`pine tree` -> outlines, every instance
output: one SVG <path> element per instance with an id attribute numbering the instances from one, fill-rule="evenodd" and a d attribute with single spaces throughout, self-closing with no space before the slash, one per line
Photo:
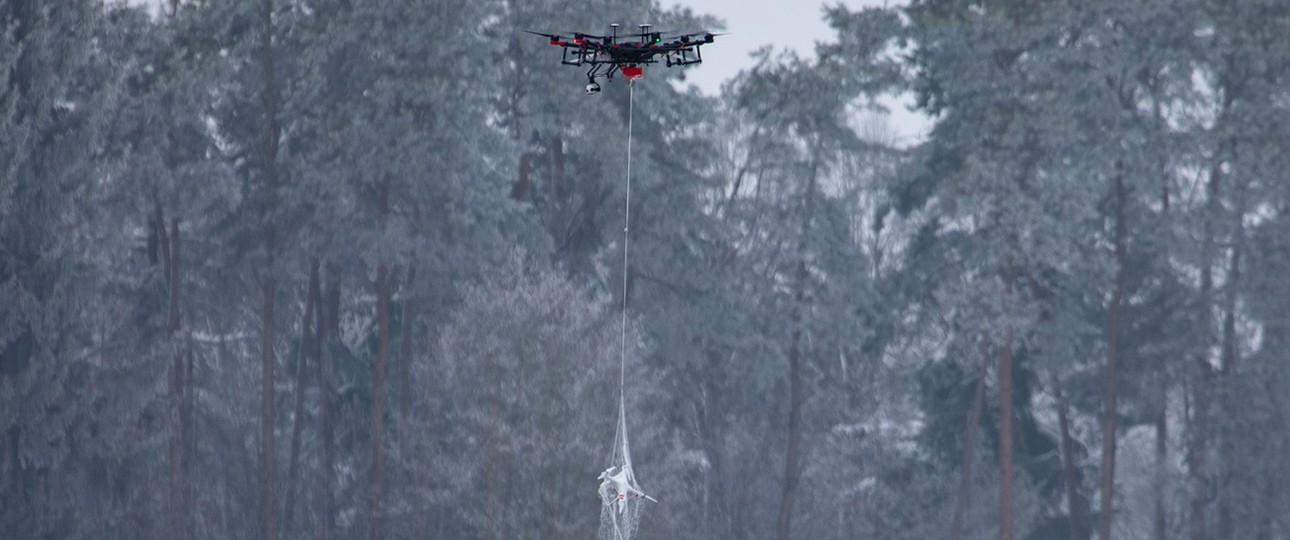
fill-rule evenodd
<path id="1" fill-rule="evenodd" d="M 473 527 L 483 538 L 506 538 L 521 534 L 549 537 L 595 534 L 598 518 L 583 502 L 594 496 L 597 465 L 616 421 L 618 365 L 618 321 L 607 299 L 560 276 L 559 271 L 518 253 L 513 262 L 466 292 L 466 299 L 444 330 L 441 346 L 443 367 L 437 388 L 470 387 L 472 392 L 445 392 L 435 398 L 436 407 L 446 411 L 436 436 L 447 470 L 441 478 L 451 486 L 451 498 L 470 504 L 446 508 L 440 518 L 443 534 L 456 535 L 459 527 Z M 644 374 L 639 359 L 629 349 L 627 361 L 629 380 L 634 382 L 626 395 L 633 434 L 644 440 L 658 435 L 640 405 L 654 398 L 652 381 Z"/>
<path id="2" fill-rule="evenodd" d="M 158 512 L 161 505 L 146 489 L 157 471 L 139 463 L 143 452 L 117 446 L 132 437 L 151 436 L 157 424 L 120 426 L 117 418 L 161 420 L 147 412 L 148 372 L 158 365 L 116 351 L 129 350 L 138 332 L 118 313 L 129 312 L 134 299 L 117 288 L 131 281 L 118 273 L 129 266 L 133 239 L 121 233 L 108 209 L 115 180 L 107 124 L 126 93 L 116 49 L 91 44 L 113 44 L 118 37 L 102 6 L 89 1 L 54 4 L 9 1 L 0 7 L 0 134 L 0 262 L 0 296 L 7 306 L 0 315 L 0 427 L 4 437 L 0 458 L 0 534 L 14 537 L 71 535 L 101 524 L 121 531 L 123 509 L 145 506 L 147 512 Z M 100 497 L 82 488 L 90 481 L 116 488 L 112 497 Z M 137 478 L 113 474 L 112 455 L 124 461 Z M 130 499 L 143 490 L 142 503 Z M 121 381 L 120 386 L 96 381 Z"/>
<path id="3" fill-rule="evenodd" d="M 787 360 L 787 372 L 777 378 L 787 391 L 778 411 L 786 414 L 785 447 L 778 489 L 776 536 L 783 539 L 793 536 L 794 515 L 816 507 L 797 507 L 811 449 L 844 416 L 830 400 L 846 396 L 838 382 L 846 380 L 846 372 L 836 372 L 826 358 L 851 355 L 865 347 L 873 323 L 853 314 L 866 311 L 873 286 L 861 270 L 871 267 L 860 245 L 867 232 L 856 232 L 847 214 L 864 208 L 852 199 L 866 178 L 854 178 L 852 164 L 882 153 L 859 139 L 848 123 L 848 104 L 892 82 L 872 73 L 888 68 L 877 57 L 890 38 L 876 37 L 860 38 L 858 33 L 843 33 L 841 42 L 814 64 L 789 56 L 775 62 L 765 55 L 757 67 L 737 81 L 736 110 L 748 118 L 750 131 L 747 184 L 734 184 L 727 207 L 735 229 L 744 231 L 748 248 L 738 255 L 747 268 L 741 272 L 749 290 L 760 291 L 752 323 L 761 328 L 768 346 Z M 894 20 L 890 12 L 873 11 L 847 18 L 841 11 L 834 14 L 834 25 L 870 29 Z M 869 78 L 859 78 L 847 72 L 861 66 Z M 840 476 L 840 467 L 832 464 L 823 475 Z M 816 372 L 828 374 L 813 382 Z M 827 481 L 810 474 L 809 481 Z"/>
<path id="4" fill-rule="evenodd" d="M 1087 287 L 1078 277 L 1103 274 L 1098 262 L 1077 256 L 1082 247 L 1073 231 L 1088 218 L 1096 193 L 1074 180 L 1091 173 L 1068 165 L 1085 166 L 1064 136 L 1080 127 L 1056 90 L 1072 84 L 1086 86 L 1092 75 L 1063 65 L 1063 35 L 1079 32 L 1067 22 L 1079 20 L 1068 7 L 1054 4 L 971 6 L 953 2 L 917 2 L 907 11 L 913 22 L 909 37 L 918 44 L 911 56 L 919 71 L 915 80 L 922 107 L 940 116 L 926 148 L 924 169 L 902 188 L 902 206 L 918 200 L 932 216 L 927 231 L 937 239 L 926 265 L 949 260 L 960 269 L 942 277 L 941 309 L 953 309 L 955 349 L 970 359 L 982 347 L 994 350 L 998 418 L 999 500 L 998 535 L 1006 540 L 1028 533 L 1017 526 L 1034 518 L 1018 514 L 1019 467 L 1038 485 L 1060 485 L 1060 467 L 1030 461 L 1029 452 L 1039 450 L 1029 433 L 1033 422 L 1027 397 L 1039 381 L 1050 380 L 1034 362 L 1061 358 L 1069 343 L 1077 343 L 1087 326 L 1063 324 L 1071 313 L 1061 304 L 1077 299 L 1065 291 Z M 1022 493 L 1022 497 L 1060 497 L 1061 490 L 1045 487 L 1038 493 Z"/>

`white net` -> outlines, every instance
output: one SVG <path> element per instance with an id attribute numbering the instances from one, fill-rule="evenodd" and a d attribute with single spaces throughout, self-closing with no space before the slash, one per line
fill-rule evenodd
<path id="1" fill-rule="evenodd" d="M 636 480 L 632 464 L 626 428 L 625 409 L 620 401 L 620 411 L 611 460 L 611 466 L 600 474 L 598 493 L 601 500 L 601 515 L 598 540 L 632 540 L 639 525 L 644 504 L 655 500 L 643 492 Z"/>

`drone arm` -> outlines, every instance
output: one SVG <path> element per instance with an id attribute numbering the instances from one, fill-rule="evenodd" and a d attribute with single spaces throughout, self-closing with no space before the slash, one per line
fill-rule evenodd
<path id="1" fill-rule="evenodd" d="M 565 46 L 567 47 L 562 48 L 562 58 L 561 63 L 564 65 L 581 66 L 586 58 L 585 47 L 579 47 L 571 56 L 570 52 L 574 48 Z"/>

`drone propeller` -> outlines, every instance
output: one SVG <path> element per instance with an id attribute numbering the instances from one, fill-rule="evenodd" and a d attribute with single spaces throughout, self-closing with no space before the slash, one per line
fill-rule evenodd
<path id="1" fill-rule="evenodd" d="M 524 32 L 548 38 L 551 45 L 562 45 L 562 36 L 556 34 L 552 34 L 537 32 L 529 30 L 523 30 Z"/>
<path id="2" fill-rule="evenodd" d="M 577 37 L 588 39 L 604 39 L 609 36 L 605 36 L 599 35 L 582 32 L 569 31 L 568 33 Z"/>
<path id="3" fill-rule="evenodd" d="M 611 45 L 615 42 L 613 37 L 574 31 L 570 31 L 566 33 L 573 36 L 572 43 L 578 45 L 593 45 L 598 44 Z"/>
<path id="4" fill-rule="evenodd" d="M 707 43 L 711 43 L 716 36 L 726 35 L 728 33 L 717 33 L 704 31 L 668 36 L 665 37 L 670 40 L 677 40 L 684 44 L 692 43 L 692 38 L 698 37 L 703 38 L 698 42 Z"/>
<path id="5" fill-rule="evenodd" d="M 694 32 L 682 34 L 674 34 L 676 35 L 668 34 L 664 36 L 670 38 L 691 37 L 711 35 L 716 36 L 726 35 L 729 33 L 723 32 L 698 31 Z"/>
<path id="6" fill-rule="evenodd" d="M 578 45 L 586 45 L 591 44 L 594 40 L 598 40 L 606 44 L 611 44 L 611 38 L 597 35 L 571 31 L 563 34 L 551 34 L 527 30 L 523 30 L 524 32 L 548 38 L 552 45 L 561 45 L 565 46 Z M 563 41 L 565 36 L 573 36 L 569 41 Z"/>

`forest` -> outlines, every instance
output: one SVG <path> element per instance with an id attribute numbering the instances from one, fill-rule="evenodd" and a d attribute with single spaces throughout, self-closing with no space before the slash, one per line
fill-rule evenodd
<path id="1" fill-rule="evenodd" d="M 0 539 L 593 539 L 601 526 L 597 477 L 614 451 L 620 391 L 637 481 L 648 494 L 637 539 L 1290 540 L 1290 466 L 1290 19 L 1290 3 L 1278 0 L 914 0 L 888 8 L 824 8 L 829 29 L 810 56 L 765 48 L 714 96 L 685 83 L 687 68 L 654 67 L 631 87 L 620 78 L 585 96 L 583 73 L 559 64 L 559 50 L 521 30 L 564 31 L 648 22 L 672 31 L 734 31 L 715 16 L 644 0 L 168 0 L 154 8 L 105 0 L 0 0 Z M 901 138 L 883 118 L 893 96 L 905 96 L 930 122 L 924 137 Z M 630 214 L 625 213 L 628 121 L 632 123 Z"/>

